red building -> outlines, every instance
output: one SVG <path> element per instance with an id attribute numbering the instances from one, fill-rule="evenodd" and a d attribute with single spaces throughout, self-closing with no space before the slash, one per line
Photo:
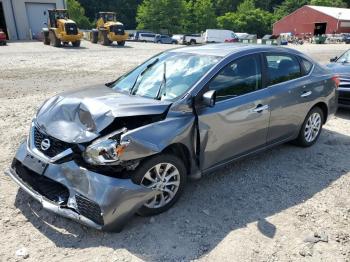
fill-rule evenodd
<path id="1" fill-rule="evenodd" d="M 314 35 L 330 34 L 339 33 L 350 33 L 350 9 L 318 6 L 305 5 L 292 13 L 286 16 L 280 20 L 274 23 L 273 28 L 273 34 L 278 35 L 282 33 L 291 33 L 295 35 L 309 34 Z"/>

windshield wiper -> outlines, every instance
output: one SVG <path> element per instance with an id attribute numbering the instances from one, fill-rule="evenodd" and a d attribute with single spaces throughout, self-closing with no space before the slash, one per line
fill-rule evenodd
<path id="1" fill-rule="evenodd" d="M 166 81 L 167 83 L 166 74 L 166 62 L 164 62 L 163 73 L 163 78 L 158 90 L 157 94 L 155 98 L 155 99 L 160 100 L 162 95 L 162 91 L 166 88 Z"/>
<path id="2" fill-rule="evenodd" d="M 134 91 L 137 91 L 135 90 L 134 90 L 138 81 L 141 76 L 142 76 L 151 68 L 159 61 L 159 58 L 158 58 L 153 61 L 153 62 L 146 66 L 146 67 L 137 77 L 133 85 L 130 90 L 129 94 L 131 94 L 132 95 Z"/>

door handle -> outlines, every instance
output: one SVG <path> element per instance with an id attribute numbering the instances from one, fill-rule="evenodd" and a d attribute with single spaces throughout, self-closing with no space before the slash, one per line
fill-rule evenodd
<path id="1" fill-rule="evenodd" d="M 269 106 L 267 105 L 258 105 L 254 110 L 253 108 L 253 112 L 260 113 L 264 111 L 264 110 L 268 110 L 269 108 Z"/>
<path id="2" fill-rule="evenodd" d="M 301 96 L 303 98 L 310 96 L 312 93 L 312 91 L 306 91 L 302 93 Z"/>

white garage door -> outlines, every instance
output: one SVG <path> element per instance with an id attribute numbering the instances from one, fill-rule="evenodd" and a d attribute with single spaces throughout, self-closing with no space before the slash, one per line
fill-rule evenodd
<path id="1" fill-rule="evenodd" d="M 43 3 L 26 3 L 26 9 L 29 25 L 32 35 L 33 39 L 37 39 L 41 38 L 41 32 L 43 27 L 47 26 L 43 24 L 48 22 L 48 9 L 55 9 L 56 5 L 55 4 Z"/>

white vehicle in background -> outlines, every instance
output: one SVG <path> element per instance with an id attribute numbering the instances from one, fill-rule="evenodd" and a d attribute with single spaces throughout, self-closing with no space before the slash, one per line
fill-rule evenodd
<path id="1" fill-rule="evenodd" d="M 184 44 L 192 45 L 205 43 L 204 42 L 203 39 L 203 36 L 200 34 L 186 34 L 184 37 L 184 42 L 183 40 Z"/>
<path id="2" fill-rule="evenodd" d="M 176 41 L 177 44 L 184 44 L 184 35 L 180 34 L 175 34 L 177 35 L 173 35 L 172 38 L 175 42 Z"/>
<path id="3" fill-rule="evenodd" d="M 231 30 L 213 29 L 207 29 L 203 34 L 203 39 L 205 43 L 223 43 L 228 40 L 231 39 L 238 39 L 237 35 L 232 31 Z"/>
<path id="4" fill-rule="evenodd" d="M 143 42 L 154 42 L 155 40 L 156 34 L 152 33 L 140 33 L 138 37 L 138 41 Z"/>

